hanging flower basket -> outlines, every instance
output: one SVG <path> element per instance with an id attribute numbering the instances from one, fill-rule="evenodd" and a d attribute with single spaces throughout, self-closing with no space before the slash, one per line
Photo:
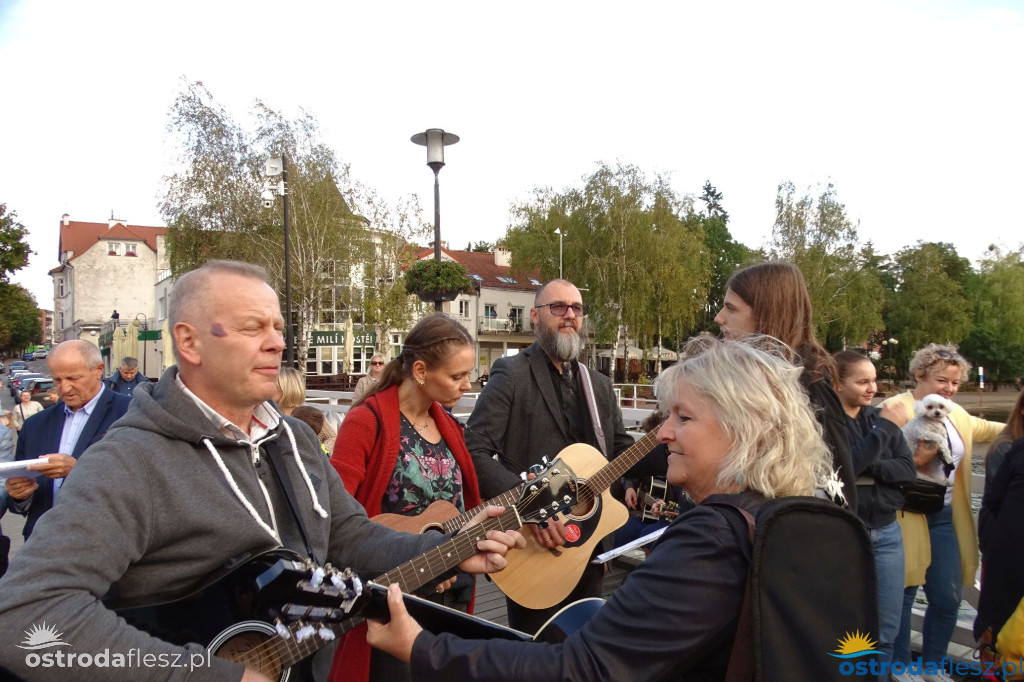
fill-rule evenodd
<path id="1" fill-rule="evenodd" d="M 453 261 L 439 261 L 431 259 L 418 261 L 407 268 L 404 273 L 406 291 L 419 297 L 423 302 L 444 301 L 453 301 L 461 293 L 473 293 L 472 283 L 466 272 L 465 267 Z"/>

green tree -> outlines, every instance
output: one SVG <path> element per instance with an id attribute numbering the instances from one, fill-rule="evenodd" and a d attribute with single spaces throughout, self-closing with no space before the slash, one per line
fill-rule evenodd
<path id="1" fill-rule="evenodd" d="M 20 285 L 0 281 L 0 348 L 6 348 L 9 355 L 13 355 L 30 346 L 34 346 L 42 341 L 42 331 L 39 312 L 36 301 L 32 295 Z"/>
<path id="2" fill-rule="evenodd" d="M 703 254 L 704 234 L 699 220 L 686 220 L 692 212 L 692 203 L 675 195 L 665 177 L 648 178 L 635 166 L 618 164 L 615 168 L 603 164 L 583 180 L 583 185 L 557 192 L 549 188 L 538 188 L 531 200 L 513 208 L 513 223 L 504 240 L 513 255 L 513 271 L 524 276 L 537 268 L 546 280 L 559 275 L 559 229 L 563 238 L 563 270 L 565 278 L 589 290 L 584 294 L 592 309 L 590 320 L 599 343 L 617 342 L 621 330 L 631 339 L 657 339 L 668 330 L 692 328 L 706 298 L 710 266 Z"/>
<path id="3" fill-rule="evenodd" d="M 409 329 L 420 302 L 406 292 L 401 272 L 417 259 L 413 243 L 428 234 L 431 227 L 417 218 L 421 213 L 418 197 L 414 194 L 403 197 L 394 204 L 384 201 L 375 190 L 357 183 L 353 203 L 372 227 L 373 250 L 363 265 L 363 283 L 361 308 L 363 322 L 376 330 L 377 352 L 385 353 L 389 351 L 391 329 Z"/>
<path id="4" fill-rule="evenodd" d="M 495 245 L 493 242 L 482 241 L 478 241 L 467 245 L 467 251 L 483 253 L 488 253 L 492 252 Z"/>
<path id="5" fill-rule="evenodd" d="M 259 200 L 264 184 L 264 165 L 268 158 L 285 156 L 287 160 L 292 301 L 297 327 L 297 358 L 304 359 L 313 327 L 318 324 L 326 304 L 351 306 L 351 274 L 374 250 L 364 219 L 350 209 L 341 191 L 348 188 L 348 167 L 339 164 L 332 150 L 322 140 L 317 121 L 307 112 L 292 120 L 257 101 L 250 116 L 256 127 L 250 130 L 237 123 L 200 82 L 186 84 L 170 109 L 169 130 L 180 146 L 179 169 L 167 178 L 161 211 L 170 228 L 168 243 L 172 272 L 182 273 L 212 258 L 233 258 L 258 263 L 266 267 L 279 294 L 285 292 L 284 229 L 279 198 L 268 208 Z"/>
<path id="6" fill-rule="evenodd" d="M 716 326 L 712 319 L 723 306 L 726 284 L 730 276 L 750 259 L 750 251 L 741 243 L 734 241 L 727 225 L 729 216 L 722 206 L 723 194 L 707 181 L 704 186 L 701 200 L 705 202 L 706 208 L 700 215 L 705 238 L 705 253 L 710 263 L 711 270 L 707 303 L 704 309 L 704 319 L 700 321 L 702 329 L 711 330 Z"/>
<path id="7" fill-rule="evenodd" d="M 17 213 L 12 211 L 8 214 L 6 203 L 0 203 L 0 282 L 7 282 L 10 274 L 26 266 L 31 250 L 25 239 L 29 233 L 27 229 L 17 220 Z"/>
<path id="8" fill-rule="evenodd" d="M 874 330 L 882 326 L 881 316 L 883 292 L 879 279 L 872 271 L 864 268 L 863 256 L 870 257 L 871 253 L 858 252 L 856 226 L 847 218 L 845 206 L 839 202 L 834 185 L 828 184 L 815 198 L 809 191 L 799 196 L 791 181 L 779 185 L 776 201 L 776 217 L 769 254 L 773 258 L 789 261 L 800 268 L 806 281 L 813 309 L 816 334 L 830 350 L 839 350 L 849 343 L 861 343 Z"/>
<path id="9" fill-rule="evenodd" d="M 899 340 L 901 357 L 931 342 L 959 344 L 968 334 L 972 326 L 973 304 L 964 296 L 963 287 L 944 267 L 949 265 L 959 268 L 959 261 L 951 260 L 947 245 L 919 242 L 916 246 L 904 248 L 895 257 L 898 286 L 893 296 L 887 327 Z M 954 268 L 954 274 L 961 272 Z"/>

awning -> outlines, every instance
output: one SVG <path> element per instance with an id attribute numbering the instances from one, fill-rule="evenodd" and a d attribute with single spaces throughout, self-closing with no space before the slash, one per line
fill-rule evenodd
<path id="1" fill-rule="evenodd" d="M 640 348 L 633 346 L 627 346 L 626 351 L 627 357 L 632 360 L 636 360 L 642 358 L 643 352 Z M 597 356 L 601 358 L 612 358 L 612 349 L 604 349 L 597 352 Z M 623 345 L 619 344 L 614 351 L 614 358 L 622 358 L 624 354 L 623 351 Z"/>

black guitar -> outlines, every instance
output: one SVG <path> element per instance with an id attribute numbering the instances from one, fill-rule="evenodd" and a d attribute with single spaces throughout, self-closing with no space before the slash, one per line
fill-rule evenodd
<path id="1" fill-rule="evenodd" d="M 469 528 L 450 540 L 364 585 L 352 571 L 316 566 L 289 550 L 277 549 L 236 563 L 184 598 L 146 603 L 143 599 L 106 603 L 130 624 L 172 644 L 205 643 L 213 655 L 243 664 L 273 679 L 288 680 L 290 667 L 369 618 L 387 616 L 385 588 L 395 582 L 408 594 L 448 572 L 473 554 L 488 529 L 515 530 L 527 523 L 540 523 L 576 504 L 577 481 L 573 472 L 558 459 L 543 474 L 525 485 L 518 502 L 497 516 Z M 452 632 L 467 637 L 530 639 L 527 635 L 406 595 L 407 606 L 427 629 Z M 572 610 L 551 627 L 546 625 L 544 638 L 558 638 L 551 632 L 566 632 L 595 606 L 591 604 Z"/>

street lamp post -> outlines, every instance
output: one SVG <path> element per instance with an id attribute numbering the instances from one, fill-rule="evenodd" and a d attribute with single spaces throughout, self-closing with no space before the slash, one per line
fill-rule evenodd
<path id="1" fill-rule="evenodd" d="M 460 139 L 457 135 L 434 128 L 414 135 L 409 139 L 415 144 L 427 147 L 427 164 L 434 173 L 434 242 L 435 260 L 440 261 L 441 255 L 439 193 L 439 172 L 444 165 L 444 147 L 457 143 Z M 435 302 L 435 311 L 442 311 L 442 302 L 438 298 Z"/>
<path id="2" fill-rule="evenodd" d="M 145 332 L 148 332 L 148 318 L 145 313 L 138 313 L 135 318 L 137 325 L 135 326 L 141 326 L 144 333 L 142 335 L 143 346 L 142 359 L 142 372 L 143 376 L 147 376 L 146 367 L 146 346 L 147 336 Z M 141 315 L 141 322 L 139 319 Z"/>
<path id="3" fill-rule="evenodd" d="M 895 371 L 895 347 L 900 342 L 895 338 L 890 338 L 881 340 L 881 345 L 884 347 L 888 347 L 889 351 L 889 358 L 893 360 L 893 364 L 891 366 L 887 366 L 887 373 L 889 376 L 889 390 L 892 391 L 892 378 Z"/>
<path id="4" fill-rule="evenodd" d="M 266 163 L 265 174 L 269 178 L 265 183 L 261 198 L 266 209 L 272 207 L 276 196 L 281 196 L 283 203 L 283 228 L 285 279 L 285 305 L 286 309 L 285 320 L 285 366 L 294 368 L 294 339 L 292 321 L 291 277 L 290 258 L 290 243 L 288 213 L 287 182 L 287 169 L 286 156 L 282 153 L 281 157 L 270 158 Z M 280 181 L 275 185 L 271 179 L 280 176 Z"/>
<path id="5" fill-rule="evenodd" d="M 559 279 L 563 279 L 563 267 L 562 269 L 563 261 L 563 240 L 564 234 L 559 227 L 553 232 L 559 236 Z"/>

